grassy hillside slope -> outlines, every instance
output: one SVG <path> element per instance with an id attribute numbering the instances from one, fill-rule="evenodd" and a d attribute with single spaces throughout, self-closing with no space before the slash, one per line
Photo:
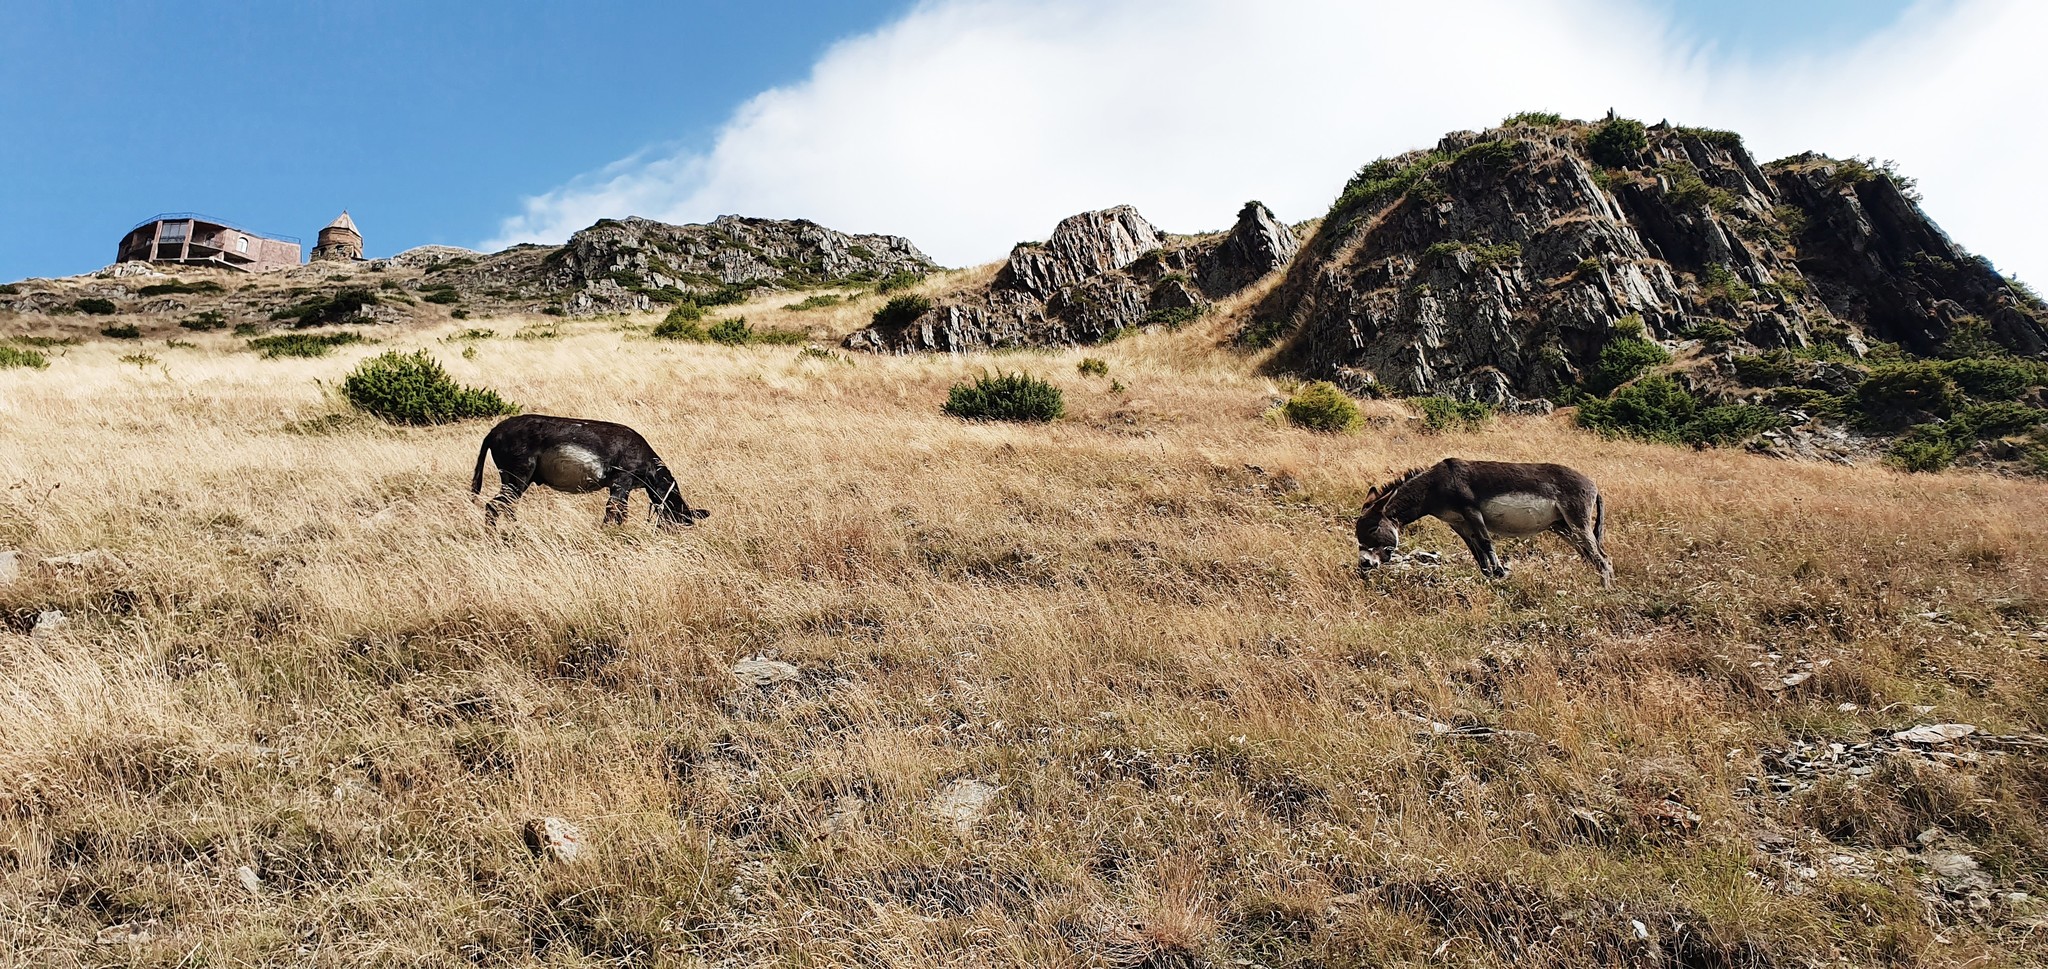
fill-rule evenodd
<path id="1" fill-rule="evenodd" d="M 0 370 L 0 548 L 22 549 L 22 571 L 0 600 L 0 960 L 26 965 L 1477 965 L 2038 965 L 2048 859 L 2048 771 L 2028 736 L 2048 722 L 2048 538 L 2036 527 L 2048 484 L 1963 474 L 1913 475 L 1602 440 L 1558 417 L 1499 419 L 1476 433 L 1426 434 L 1401 405 L 1371 403 L 1362 433 L 1317 435 L 1263 417 L 1284 390 L 1194 331 L 1092 347 L 1110 374 L 1081 376 L 1078 352 L 967 358 L 851 358 L 652 340 L 646 320 L 557 322 L 554 339 L 509 339 L 522 321 L 472 321 L 501 336 L 444 343 L 456 328 L 391 334 L 314 359 L 259 359 L 218 333 L 181 348 L 98 341 L 54 349 L 48 370 Z M 391 348 L 427 347 L 455 374 L 540 412 L 622 420 L 645 432 L 712 518 L 690 532 L 596 527 L 602 499 L 532 491 L 503 540 L 486 532 L 466 488 L 484 424 L 406 430 L 344 418 L 331 390 L 357 359 Z M 1608 594 L 1559 541 L 1510 543 L 1508 581 L 1484 581 L 1440 523 L 1418 525 L 1409 544 L 1444 552 L 1443 565 L 1358 578 L 1349 520 L 1371 483 L 1446 455 L 1573 463 L 1604 487 L 1620 587 Z M 1044 427 L 968 425 L 939 412 L 948 384 L 992 366 L 1033 370 L 1067 389 L 1067 419 Z M 552 815 L 582 827 L 585 853 L 571 865 L 536 862 L 521 843 L 521 822 Z M 1978 735 L 1920 753 L 1891 732 L 1943 721 L 1977 725 Z M 757 655 L 795 664 L 796 679 L 764 688 L 733 677 L 734 663 Z M 97 548 L 111 554 L 72 568 L 39 560 Z M 69 622 L 31 636 L 36 613 L 52 608 Z M 758 327 L 784 324 L 767 305 L 742 309 Z"/>

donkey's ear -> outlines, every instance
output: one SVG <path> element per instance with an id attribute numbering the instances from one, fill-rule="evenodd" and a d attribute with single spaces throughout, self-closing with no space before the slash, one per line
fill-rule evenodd
<path id="1" fill-rule="evenodd" d="M 708 510 L 700 508 L 690 510 L 691 516 L 698 520 L 702 520 L 708 518 L 710 514 Z"/>

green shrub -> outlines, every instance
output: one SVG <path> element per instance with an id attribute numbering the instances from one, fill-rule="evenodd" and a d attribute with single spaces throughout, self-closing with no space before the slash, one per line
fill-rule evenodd
<path id="1" fill-rule="evenodd" d="M 1752 287 L 1726 267 L 1719 265 L 1708 265 L 1702 273 L 1701 296 L 1706 301 L 1725 301 L 1731 303 L 1740 303 L 1754 299 L 1755 295 Z"/>
<path id="2" fill-rule="evenodd" d="M 1010 374 L 983 374 L 972 382 L 955 384 L 950 388 L 944 411 L 958 417 L 970 420 L 998 420 L 1028 422 L 1049 422 L 1064 415 L 1063 394 L 1058 388 L 1039 378 L 1021 372 Z"/>
<path id="3" fill-rule="evenodd" d="M 228 325 L 224 314 L 218 310 L 206 310 L 180 321 L 179 326 L 192 331 L 209 331 L 223 329 Z"/>
<path id="4" fill-rule="evenodd" d="M 36 350 L 0 345 L 0 369 L 19 368 L 45 369 L 48 365 L 47 356 Z"/>
<path id="5" fill-rule="evenodd" d="M 100 332 L 103 336 L 116 339 L 138 339 L 142 336 L 139 328 L 132 324 L 122 324 L 103 328 Z"/>
<path id="6" fill-rule="evenodd" d="M 1948 467 L 1960 457 L 1964 447 L 1939 425 L 1928 424 L 1913 427 L 1893 442 L 1887 453 L 1887 461 L 1908 472 L 1936 472 Z"/>
<path id="7" fill-rule="evenodd" d="M 72 307 L 75 311 L 91 315 L 111 315 L 118 311 L 115 303 L 108 299 L 97 297 L 85 297 L 73 302 Z"/>
<path id="8" fill-rule="evenodd" d="M 1512 242 L 1497 245 L 1459 241 L 1446 241 L 1433 244 L 1425 249 L 1423 257 L 1442 259 L 1461 253 L 1471 253 L 1480 266 L 1495 265 L 1519 260 L 1523 254 L 1520 245 Z"/>
<path id="9" fill-rule="evenodd" d="M 121 356 L 119 361 L 142 367 L 157 365 L 160 361 L 155 355 L 144 353 L 135 353 Z"/>
<path id="10" fill-rule="evenodd" d="M 1857 389 L 1859 409 L 1869 423 L 1882 427 L 1898 426 L 1917 414 L 1927 414 L 1939 417 L 1950 416 L 1963 402 L 1963 396 L 1956 382 L 1944 373 L 1940 362 L 1916 361 L 1881 366 L 1873 370 Z"/>
<path id="11" fill-rule="evenodd" d="M 884 295 L 912 287 L 922 282 L 925 277 L 923 273 L 905 270 L 900 270 L 889 274 L 879 281 L 876 286 L 876 293 Z"/>
<path id="12" fill-rule="evenodd" d="M 446 305 L 460 302 L 460 294 L 451 286 L 438 286 L 421 290 L 421 299 L 428 303 Z"/>
<path id="13" fill-rule="evenodd" d="M 424 350 L 409 354 L 391 351 L 364 361 L 343 380 L 343 393 L 352 405 L 391 423 L 418 425 L 435 424 L 516 413 L 518 408 L 489 390 L 460 386 Z"/>
<path id="14" fill-rule="evenodd" d="M 1732 131 L 1716 129 L 1680 126 L 1673 130 L 1683 135 L 1694 137 L 1711 146 L 1732 150 L 1740 149 L 1743 145 L 1743 140 L 1740 134 Z"/>
<path id="15" fill-rule="evenodd" d="M 353 332 L 334 332 L 320 334 L 298 333 L 277 334 L 253 339 L 248 342 L 249 349 L 260 352 L 265 359 L 272 359 L 282 357 L 309 358 L 324 356 L 335 347 L 366 342 L 360 334 Z"/>
<path id="16" fill-rule="evenodd" d="M 1105 360 L 1094 357 L 1085 357 L 1077 365 L 1078 372 L 1086 376 L 1106 376 L 1109 372 L 1109 367 Z"/>
<path id="17" fill-rule="evenodd" d="M 1290 423 L 1296 426 L 1327 433 L 1344 433 L 1356 428 L 1362 421 L 1361 413 L 1352 398 L 1331 382 L 1317 381 L 1302 386 L 1281 407 L 1282 416 Z"/>
<path id="18" fill-rule="evenodd" d="M 1657 343 L 1640 337 L 1626 336 L 1609 340 L 1602 348 L 1593 366 L 1585 375 L 1584 382 L 1586 389 L 1596 395 L 1603 396 L 1652 368 L 1669 362 L 1670 354 Z"/>
<path id="19" fill-rule="evenodd" d="M 1623 436 L 1677 443 L 1684 443 L 1684 427 L 1697 415 L 1700 402 L 1666 375 L 1652 375 L 1620 389 L 1609 399 L 1587 401 L 1580 406 L 1576 421 L 1582 426 L 1612 436 Z"/>
<path id="20" fill-rule="evenodd" d="M 1149 325 L 1163 325 L 1170 329 L 1175 329 L 1201 317 L 1204 313 L 1200 307 L 1180 307 L 1164 308 L 1150 311 L 1142 318 L 1141 323 Z"/>
<path id="21" fill-rule="evenodd" d="M 1978 357 L 1943 361 L 1938 365 L 1943 373 L 1971 396 L 1991 401 L 2009 401 L 2018 399 L 2030 388 L 2048 383 L 2048 366 L 2040 362 L 2007 358 L 1986 358 Z"/>
<path id="22" fill-rule="evenodd" d="M 891 299 L 873 314 L 871 322 L 875 327 L 898 327 L 910 324 L 932 308 L 932 301 L 921 295 L 902 295 Z"/>
<path id="23" fill-rule="evenodd" d="M 1783 428 L 1787 422 L 1783 417 L 1766 408 L 1745 404 L 1725 404 L 1702 408 L 1682 430 L 1686 443 L 1723 447 L 1738 444 L 1765 431 Z"/>
<path id="24" fill-rule="evenodd" d="M 1521 126 L 1544 127 L 1551 127 L 1563 124 L 1565 119 L 1559 114 L 1551 112 L 1539 111 L 1517 113 L 1507 118 L 1501 123 L 1503 127 Z"/>
<path id="25" fill-rule="evenodd" d="M 706 330 L 706 336 L 710 341 L 731 346 L 744 345 L 752 341 L 754 331 L 743 317 L 735 317 L 717 321 Z"/>
<path id="26" fill-rule="evenodd" d="M 1411 398 L 1408 402 L 1422 413 L 1424 430 L 1435 433 L 1457 430 L 1475 431 L 1482 427 L 1493 415 L 1492 407 L 1482 402 L 1460 400 L 1439 396 Z"/>
<path id="27" fill-rule="evenodd" d="M 1950 422 L 1960 434 L 1966 434 L 1973 440 L 1994 439 L 2027 431 L 2042 425 L 2048 418 L 2048 412 L 2012 402 L 1994 402 L 1967 407 L 1958 412 Z"/>
<path id="28" fill-rule="evenodd" d="M 1784 387 L 1773 390 L 1769 399 L 1772 406 L 1788 409 L 1800 410 L 1813 417 L 1839 418 L 1848 415 L 1851 405 L 1850 398 L 1815 389 L 1795 387 Z"/>
<path id="29" fill-rule="evenodd" d="M 1237 342 L 1246 348 L 1255 350 L 1270 347 L 1287 332 L 1288 322 L 1285 317 L 1273 316 L 1256 319 L 1239 334 Z"/>
<path id="30" fill-rule="evenodd" d="M 1724 321 L 1710 319 L 1695 323 L 1687 331 L 1688 336 L 1713 346 L 1718 346 L 1738 340 L 1740 334 Z"/>
<path id="31" fill-rule="evenodd" d="M 804 311 L 834 306 L 846 301 L 846 298 L 838 294 L 828 293 L 812 295 L 798 302 L 785 305 L 784 309 L 791 311 Z"/>
<path id="32" fill-rule="evenodd" d="M 1732 361 L 1737 378 L 1749 386 L 1766 388 L 1782 386 L 1791 382 L 1797 374 L 1797 358 L 1790 352 L 1777 348 L 1760 354 L 1737 357 Z"/>
<path id="33" fill-rule="evenodd" d="M 708 338 L 700 322 L 704 313 L 698 303 L 687 301 L 675 305 L 661 322 L 652 329 L 651 336 L 666 339 L 680 339 L 701 342 Z"/>
<path id="34" fill-rule="evenodd" d="M 175 280 L 170 282 L 147 285 L 138 290 L 138 295 L 145 297 L 161 295 L 185 293 L 220 293 L 225 291 L 219 283 L 209 280 L 190 282 Z"/>
<path id="35" fill-rule="evenodd" d="M 1403 196 L 1427 175 L 1430 170 L 1447 160 L 1447 156 L 1432 151 L 1404 164 L 1395 159 L 1381 159 L 1365 166 L 1349 180 L 1332 207 L 1331 214 L 1362 206 L 1378 208 Z"/>
<path id="36" fill-rule="evenodd" d="M 1452 158 L 1453 163 L 1468 163 L 1492 170 L 1503 170 L 1511 166 L 1519 154 L 1519 142 L 1508 140 L 1492 140 L 1475 144 L 1459 151 Z"/>
<path id="37" fill-rule="evenodd" d="M 443 342 L 450 342 L 484 340 L 495 338 L 498 334 L 493 330 L 485 328 L 469 328 L 457 332 L 443 338 Z"/>
<path id="38" fill-rule="evenodd" d="M 304 328 L 341 322 L 355 315 L 365 307 L 379 304 L 381 300 L 375 290 L 359 287 L 349 287 L 328 296 L 319 296 L 273 312 L 271 318 L 280 321 L 292 321 L 293 325 Z"/>
<path id="39" fill-rule="evenodd" d="M 1597 126 L 1588 138 L 1587 145 L 1589 153 L 1595 162 L 1610 168 L 1626 167 L 1636 162 L 1648 145 L 1646 129 L 1639 121 L 1617 117 L 1608 119 Z"/>
<path id="40" fill-rule="evenodd" d="M 469 318 L 471 314 L 467 309 L 459 308 L 451 311 L 451 317 L 460 320 Z"/>
<path id="41" fill-rule="evenodd" d="M 10 283 L 6 284 L 0 284 L 0 296 L 8 296 L 20 294 L 22 288 L 17 284 Z M 2013 281 L 2016 285 L 2020 285 L 2015 277 Z"/>

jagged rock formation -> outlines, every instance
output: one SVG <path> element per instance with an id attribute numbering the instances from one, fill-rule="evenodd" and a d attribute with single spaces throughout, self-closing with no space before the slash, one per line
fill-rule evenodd
<path id="1" fill-rule="evenodd" d="M 1300 247 L 1296 235 L 1261 203 L 1250 202 L 1231 231 L 1179 240 L 1161 233 L 1129 205 L 1078 214 L 1061 221 L 1046 242 L 1019 244 L 986 288 L 944 295 L 913 317 L 881 321 L 846 338 L 846 347 L 881 352 L 947 351 L 1096 342 L 1149 323 L 1172 325 L 1190 319 L 1211 301 L 1236 292 L 1286 264 Z"/>
<path id="2" fill-rule="evenodd" d="M 1960 250 L 1926 217 L 1893 177 L 1865 164 L 1802 156 L 1760 168 L 1731 133 L 1659 126 L 1648 129 L 1641 149 L 1601 166 L 1588 153 L 1588 125 L 1560 121 L 1449 135 L 1434 149 L 1376 163 L 1359 173 L 1244 333 L 1247 343 L 1282 342 L 1274 367 L 1405 394 L 1447 394 L 1511 405 L 1574 387 L 1626 317 L 1640 317 L 1650 337 L 1672 342 L 1714 320 L 1752 348 L 1802 347 L 1826 340 L 1857 351 L 1867 339 L 1894 342 L 1915 353 L 1934 353 L 1961 332 L 1984 332 L 2009 351 L 2036 355 L 2048 349 L 2047 314 L 1978 259 Z"/>

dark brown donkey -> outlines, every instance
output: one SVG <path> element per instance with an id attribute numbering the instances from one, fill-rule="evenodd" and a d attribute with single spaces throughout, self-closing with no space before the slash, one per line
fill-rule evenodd
<path id="1" fill-rule="evenodd" d="M 1494 550 L 1494 536 L 1525 536 L 1547 531 L 1557 532 L 1599 572 L 1604 587 L 1613 586 L 1613 567 L 1603 549 L 1604 503 L 1591 479 L 1562 465 L 1459 460 L 1451 457 L 1429 468 L 1409 470 L 1393 483 L 1373 489 L 1356 522 L 1360 572 L 1367 572 L 1386 562 L 1398 547 L 1400 528 L 1422 517 L 1437 516 L 1465 541 L 1483 573 L 1499 578 L 1509 571 Z"/>
<path id="2" fill-rule="evenodd" d="M 652 502 L 651 510 L 664 526 L 693 525 L 710 514 L 707 510 L 691 508 L 680 494 L 674 475 L 638 432 L 618 423 L 522 414 L 500 422 L 486 436 L 480 449 L 472 483 L 472 493 L 481 492 L 486 456 L 495 460 L 502 481 L 501 491 L 486 504 L 486 522 L 494 524 L 499 514 L 513 515 L 512 503 L 533 483 L 576 495 L 609 489 L 603 523 L 623 523 L 629 498 L 635 490 L 646 490 Z"/>

